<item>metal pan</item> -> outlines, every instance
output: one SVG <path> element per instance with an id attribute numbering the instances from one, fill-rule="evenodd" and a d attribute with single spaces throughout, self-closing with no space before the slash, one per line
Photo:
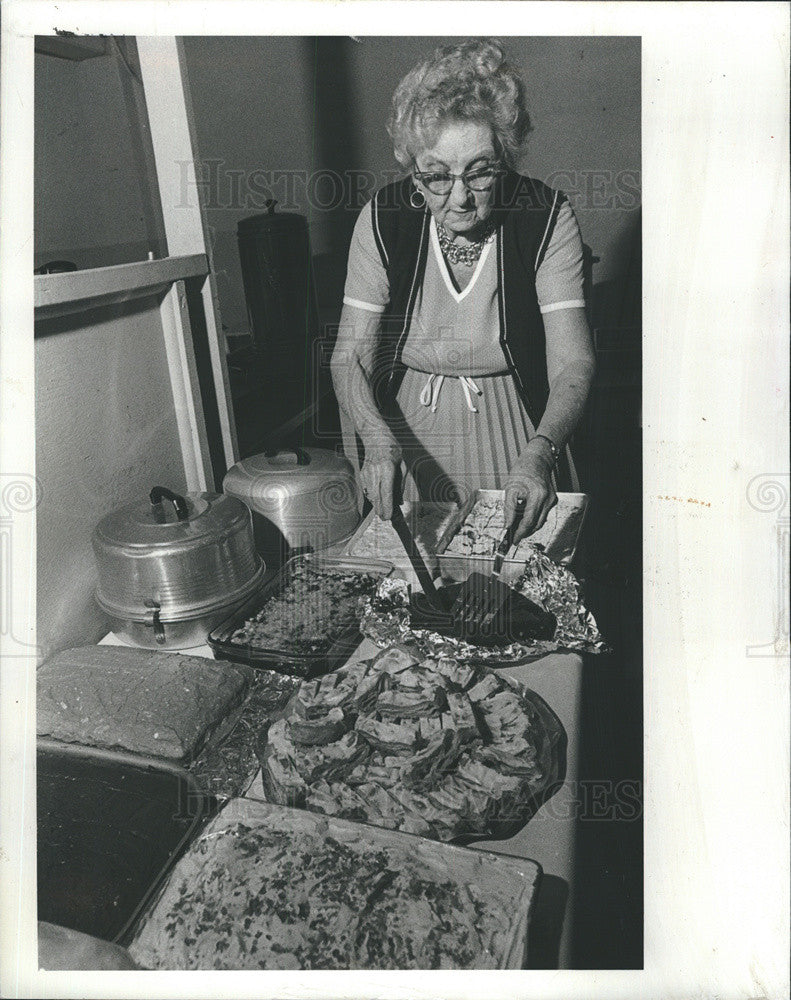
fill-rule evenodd
<path id="1" fill-rule="evenodd" d="M 113 942 L 126 943 L 128 932 L 140 912 L 183 851 L 216 808 L 216 801 L 199 790 L 192 777 L 178 766 L 133 755 L 81 747 L 40 739 L 37 746 L 38 919 Z"/>
<path id="2" fill-rule="evenodd" d="M 306 844 L 320 851 L 325 843 L 329 878 L 312 885 L 312 903 L 332 898 L 338 890 L 332 886 L 333 856 L 340 845 L 363 858 L 375 851 L 394 872 L 410 868 L 417 877 L 437 886 L 456 886 L 463 895 L 471 884 L 480 900 L 480 925 L 483 932 L 494 915 L 506 922 L 492 944 L 499 969 L 521 970 L 527 966 L 528 937 L 536 892 L 542 876 L 541 866 L 533 860 L 435 842 L 412 834 L 375 827 L 251 799 L 235 799 L 207 826 L 193 850 L 187 852 L 138 925 L 129 953 L 150 968 L 190 970 L 228 967 L 219 947 L 209 961 L 196 956 L 190 912 L 200 912 L 200 901 L 212 895 L 211 873 L 221 869 L 229 897 L 230 925 L 217 928 L 216 943 L 234 936 L 241 942 L 244 957 L 233 966 L 257 970 L 266 964 L 271 915 L 267 906 L 252 911 L 249 920 L 240 920 L 248 895 L 267 898 L 268 869 L 258 853 L 230 853 L 226 844 L 246 832 L 256 834 L 266 859 L 269 837 L 286 835 L 297 851 Z M 314 968 L 378 968 L 374 965 L 349 964 L 348 943 L 340 942 L 330 957 L 333 943 L 330 937 L 324 962 L 317 962 Z M 365 885 L 371 897 L 362 912 L 382 904 L 382 890 L 374 883 Z M 292 927 L 294 947 L 309 939 L 310 929 L 297 923 Z M 186 901 L 198 909 L 182 911 L 184 886 L 188 886 Z M 246 940 L 260 940 L 259 950 L 248 949 Z M 414 931 L 402 922 L 402 932 Z M 293 874 L 298 885 L 301 876 L 298 871 Z M 414 913 L 430 910 L 430 904 Z M 186 922 L 178 917 L 186 911 Z"/>
<path id="3" fill-rule="evenodd" d="M 569 565 L 574 559 L 583 527 L 589 500 L 588 495 L 583 493 L 558 493 L 558 503 L 550 513 L 545 525 L 527 540 L 532 544 L 541 546 L 546 555 L 561 565 Z M 494 561 L 494 551 L 489 555 L 478 555 L 449 552 L 448 548 L 469 514 L 479 499 L 500 500 L 504 499 L 504 490 L 479 490 L 471 494 L 442 534 L 437 546 L 439 567 L 443 578 L 464 581 L 473 571 L 490 575 Z M 524 559 L 515 559 L 513 554 L 503 560 L 503 579 L 512 580 L 524 566 Z"/>

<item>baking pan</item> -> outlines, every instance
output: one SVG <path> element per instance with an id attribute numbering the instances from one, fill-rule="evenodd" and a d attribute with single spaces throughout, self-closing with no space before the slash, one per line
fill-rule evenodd
<path id="1" fill-rule="evenodd" d="M 408 834 L 249 799 L 236 799 L 227 804 L 185 853 L 139 921 L 130 949 L 131 957 L 151 969 L 254 969 L 272 967 L 272 960 L 282 962 L 284 948 L 268 944 L 281 923 L 291 925 L 287 938 L 292 962 L 311 933 L 308 920 L 318 911 L 336 912 L 347 882 L 337 884 L 332 857 L 347 850 L 363 852 L 368 858 L 380 851 L 391 870 L 406 870 L 443 888 L 447 887 L 469 897 L 471 888 L 478 898 L 479 928 L 482 935 L 493 929 L 493 917 L 502 915 L 506 923 L 490 938 L 490 968 L 518 970 L 526 967 L 529 923 L 542 868 L 534 861 L 434 842 Z M 295 844 L 319 844 L 331 857 L 318 884 L 309 884 L 310 895 L 300 905 L 306 911 L 290 915 L 306 886 L 271 883 L 261 852 L 240 839 L 252 835 Z M 339 934 L 333 935 L 331 921 L 311 969 L 393 968 L 387 961 L 352 963 Z M 384 879 L 354 886 L 355 876 L 350 876 L 351 888 L 360 888 L 369 897 L 362 909 L 346 916 L 349 921 L 364 915 L 373 932 L 388 890 Z M 198 952 L 192 927 L 208 923 L 211 936 Z M 442 928 L 427 920 L 426 930 L 433 933 Z M 428 907 L 416 907 L 413 915 L 423 915 Z M 296 964 L 274 966 L 296 969 Z M 276 903 L 283 892 L 283 905 Z"/>
<path id="2" fill-rule="evenodd" d="M 551 510 L 545 525 L 526 540 L 533 545 L 541 546 L 546 555 L 555 562 L 564 565 L 569 565 L 574 559 L 583 527 L 589 500 L 588 495 L 583 493 L 558 493 L 558 504 Z M 470 496 L 444 531 L 438 543 L 438 562 L 442 577 L 463 582 L 473 570 L 490 574 L 495 555 L 467 555 L 448 552 L 448 547 L 479 499 L 495 500 L 504 498 L 504 490 L 478 490 Z M 524 559 L 514 559 L 513 555 L 503 561 L 505 579 L 513 579 L 524 566 Z"/>
<path id="3" fill-rule="evenodd" d="M 440 542 L 446 537 L 449 527 L 453 526 L 453 533 L 458 529 L 459 504 L 451 502 L 438 503 L 406 501 L 400 505 L 402 513 L 416 539 L 419 549 L 430 569 L 434 569 Z M 410 571 L 410 564 L 402 544 L 390 522 L 383 521 L 371 510 L 344 548 L 344 553 L 351 557 L 363 559 L 380 559 L 392 563 L 399 570 Z"/>
<path id="4" fill-rule="evenodd" d="M 172 651 L 145 650 L 121 645 L 102 644 L 59 651 L 37 670 L 37 736 L 63 744 L 72 744 L 187 766 L 197 753 L 223 739 L 234 725 L 255 675 L 251 669 L 205 657 L 183 655 Z"/>
<path id="5" fill-rule="evenodd" d="M 336 571 L 371 574 L 384 578 L 393 571 L 393 564 L 382 561 L 326 556 L 319 554 L 307 554 L 289 560 L 277 575 L 209 635 L 208 641 L 216 657 L 236 662 L 303 677 L 315 676 L 333 670 L 346 661 L 362 639 L 358 622 L 353 622 L 325 648 L 314 653 L 300 654 L 286 648 L 275 648 L 232 640 L 233 633 L 264 608 L 270 599 L 279 595 L 290 583 L 297 567 L 303 564 L 319 571 Z"/>
<path id="6" fill-rule="evenodd" d="M 127 754 L 62 744 L 52 740 L 38 739 L 37 747 L 38 919 L 124 945 L 131 924 L 183 850 L 217 806 L 214 799 L 200 791 L 190 775 L 177 765 Z"/>

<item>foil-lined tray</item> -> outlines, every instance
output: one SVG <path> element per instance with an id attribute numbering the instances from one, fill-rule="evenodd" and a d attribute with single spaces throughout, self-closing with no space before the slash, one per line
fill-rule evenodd
<path id="1" fill-rule="evenodd" d="M 409 606 L 409 585 L 403 580 L 392 578 L 383 580 L 374 596 L 365 599 L 361 625 L 362 633 L 381 647 L 397 642 L 414 641 L 424 655 L 447 655 L 466 662 L 494 663 L 513 665 L 557 651 L 596 653 L 605 652 L 607 647 L 593 616 L 585 607 L 581 599 L 579 583 L 569 569 L 556 563 L 536 548 L 519 568 L 513 566 L 504 581 L 557 618 L 557 627 L 553 640 L 536 640 L 528 644 L 515 642 L 502 646 L 478 646 L 461 639 L 448 637 L 427 629 L 416 629 L 411 626 Z"/>
<path id="2" fill-rule="evenodd" d="M 255 750 L 257 740 L 275 716 L 282 711 L 300 683 L 300 678 L 268 670 L 257 670 L 246 699 L 230 732 L 222 740 L 207 746 L 187 768 L 201 790 L 223 801 L 246 794 L 260 767 Z"/>

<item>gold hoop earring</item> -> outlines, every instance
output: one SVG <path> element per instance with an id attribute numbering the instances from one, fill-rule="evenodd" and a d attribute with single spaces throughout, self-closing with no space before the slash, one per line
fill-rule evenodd
<path id="1" fill-rule="evenodd" d="M 426 203 L 425 197 L 423 195 L 417 188 L 413 188 L 409 198 L 410 205 L 416 210 L 424 207 Z M 414 201 L 417 195 L 418 201 Z"/>

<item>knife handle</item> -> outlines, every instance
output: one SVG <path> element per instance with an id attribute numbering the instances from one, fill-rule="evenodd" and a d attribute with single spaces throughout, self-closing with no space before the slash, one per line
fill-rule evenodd
<path id="1" fill-rule="evenodd" d="M 516 504 L 516 509 L 515 516 L 511 524 L 507 528 L 503 538 L 496 550 L 492 570 L 493 575 L 499 575 L 501 571 L 504 559 L 511 547 L 513 543 L 514 536 L 519 526 L 526 507 L 526 500 L 523 498 L 519 498 Z"/>

